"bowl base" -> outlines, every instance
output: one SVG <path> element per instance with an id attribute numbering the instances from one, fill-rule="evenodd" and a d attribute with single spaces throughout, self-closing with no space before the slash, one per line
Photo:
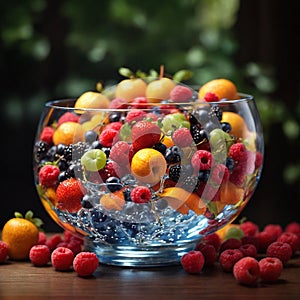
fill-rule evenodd
<path id="1" fill-rule="evenodd" d="M 183 255 L 188 252 L 194 250 L 199 241 L 196 241 L 179 244 L 159 245 L 134 246 L 106 245 L 102 243 L 98 243 L 92 240 L 85 240 L 85 250 L 87 251 L 94 252 L 97 256 L 100 263 L 117 266 L 128 267 L 154 267 L 176 265 L 180 264 L 180 260 Z"/>

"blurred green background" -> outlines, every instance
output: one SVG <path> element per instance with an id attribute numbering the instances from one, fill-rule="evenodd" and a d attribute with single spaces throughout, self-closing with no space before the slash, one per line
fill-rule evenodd
<path id="1" fill-rule="evenodd" d="M 99 1 L 85 0 L 32 0 L 14 1 L 1 1 L 0 18 L 1 117 L 1 165 L 2 169 L 0 227 L 17 211 L 24 212 L 30 209 L 44 220 L 46 230 L 59 230 L 58 226 L 48 217 L 39 201 L 33 184 L 32 163 L 32 150 L 36 127 L 44 104 L 47 100 L 69 97 L 76 97 L 87 90 L 93 90 L 99 80 L 106 85 L 122 79 L 118 72 L 119 67 L 125 66 L 135 71 L 140 70 L 147 72 L 151 69 L 159 70 L 161 63 L 165 66 L 166 73 L 173 74 L 180 69 L 190 69 L 194 75 L 189 83 L 200 85 L 214 78 L 223 77 L 233 80 L 241 91 L 255 95 L 264 128 L 266 155 L 262 178 L 253 198 L 241 215 L 263 226 L 268 223 L 279 223 L 285 225 L 294 219 L 300 222 L 299 203 L 300 194 L 299 123 L 300 115 L 299 70 L 299 45 L 298 6 L 296 1 L 266 0 L 177 0 L 168 1 L 108 0 Z"/>

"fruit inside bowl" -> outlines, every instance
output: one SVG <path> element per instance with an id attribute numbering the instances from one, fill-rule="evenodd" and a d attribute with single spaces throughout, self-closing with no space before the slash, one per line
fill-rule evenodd
<path id="1" fill-rule="evenodd" d="M 101 263 L 125 266 L 157 266 L 179 263 L 181 255 L 193 249 L 202 237 L 216 231 L 236 218 L 252 196 L 261 174 L 263 158 L 263 135 L 258 113 L 252 96 L 238 93 L 234 84 L 226 79 L 218 79 L 204 85 L 198 90 L 161 75 L 157 78 L 137 78 L 125 79 L 116 85 L 100 92 L 89 91 L 81 95 L 78 99 L 53 101 L 46 103 L 37 132 L 34 148 L 34 174 L 38 193 L 47 211 L 58 224 L 85 239 L 86 248 L 96 253 Z"/>

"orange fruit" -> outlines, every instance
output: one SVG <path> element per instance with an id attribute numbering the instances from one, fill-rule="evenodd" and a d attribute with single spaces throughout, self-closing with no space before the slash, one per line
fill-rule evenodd
<path id="1" fill-rule="evenodd" d="M 240 98 L 238 94 L 237 89 L 234 83 L 231 81 L 227 79 L 219 78 L 221 79 L 215 79 L 208 82 L 203 85 L 199 90 L 199 99 L 203 100 L 206 93 L 210 92 L 215 94 L 218 96 L 219 100 L 223 98 L 227 98 L 229 100 L 233 100 L 238 99 Z"/>
<path id="2" fill-rule="evenodd" d="M 69 145 L 73 143 L 79 133 L 80 124 L 79 124 L 75 122 L 64 122 L 66 123 L 62 123 L 55 131 L 53 135 L 53 141 L 55 145 L 57 145 L 61 143 L 67 145 Z"/>
<path id="3" fill-rule="evenodd" d="M 175 145 L 174 144 L 174 143 L 171 137 L 166 135 L 164 136 L 163 137 L 161 141 L 164 145 L 168 148 Z"/>
<path id="4" fill-rule="evenodd" d="M 8 254 L 11 260 L 21 260 L 28 259 L 31 247 L 37 244 L 39 237 L 39 231 L 37 227 L 30 221 L 26 219 L 22 218 L 13 218 L 8 221 L 5 224 L 2 231 L 2 240 L 8 244 L 9 250 Z"/>
<path id="5" fill-rule="evenodd" d="M 234 112 L 225 111 L 222 115 L 222 122 L 227 122 L 231 124 L 232 129 L 230 132 L 230 134 L 238 138 L 244 138 L 248 136 L 250 132 L 249 131 L 245 121 L 240 115 Z"/>
<path id="6" fill-rule="evenodd" d="M 219 236 L 221 240 L 224 240 L 226 235 L 229 229 L 230 230 L 232 228 L 239 228 L 239 225 L 237 224 L 229 223 L 222 228 L 216 231 L 216 232 Z"/>
<path id="7" fill-rule="evenodd" d="M 137 97 L 144 97 L 145 95 L 147 84 L 142 79 L 138 78 L 133 78 L 135 79 L 125 79 L 119 82 L 116 88 L 115 95 L 116 98 L 122 98 L 128 101 L 128 102 L 132 102 L 133 99 Z"/>
<path id="8" fill-rule="evenodd" d="M 125 200 L 124 195 L 122 191 L 116 191 L 118 192 L 110 193 L 102 195 L 101 200 L 100 198 L 100 203 L 105 209 L 110 210 L 116 210 L 121 211 L 123 208 L 125 204 Z"/>
<path id="9" fill-rule="evenodd" d="M 149 102 L 156 103 L 161 102 L 161 101 L 170 99 L 170 94 L 171 90 L 175 87 L 175 85 L 174 81 L 168 78 L 164 77 L 161 78 L 153 81 L 148 84 L 146 91 L 146 96 Z"/>
<path id="10" fill-rule="evenodd" d="M 229 181 L 225 184 L 221 185 L 220 190 L 220 201 L 221 203 L 232 204 L 236 204 L 240 201 L 244 200 L 244 189 L 233 184 L 233 183 Z"/>
<path id="11" fill-rule="evenodd" d="M 76 101 L 74 107 L 76 108 L 80 108 L 99 109 L 105 109 L 109 107 L 109 104 L 110 102 L 108 98 L 102 94 L 97 92 L 88 91 L 88 92 L 83 93 Z"/>

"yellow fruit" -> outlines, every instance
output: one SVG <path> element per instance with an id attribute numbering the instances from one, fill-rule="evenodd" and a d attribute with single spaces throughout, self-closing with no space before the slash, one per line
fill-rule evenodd
<path id="1" fill-rule="evenodd" d="M 37 244 L 39 236 L 39 232 L 37 227 L 30 221 L 22 218 L 13 218 L 8 221 L 5 224 L 2 231 L 2 240 L 8 244 L 9 250 L 8 256 L 9 254 L 10 259 L 15 260 L 21 260 L 28 259 L 31 247 Z"/>
<path id="2" fill-rule="evenodd" d="M 80 126 L 78 123 L 74 122 L 64 122 L 66 123 L 62 123 L 55 131 L 53 135 L 53 141 L 55 145 L 57 145 L 61 143 L 66 145 L 70 145 L 71 144 L 77 139 L 77 135 L 79 135 L 79 131 L 78 130 Z"/>
<path id="3" fill-rule="evenodd" d="M 136 79 L 125 79 L 118 83 L 115 93 L 116 98 L 122 98 L 128 101 L 128 102 L 132 102 L 133 99 L 137 97 L 144 97 L 145 95 L 147 84 L 143 80 L 139 78 L 134 78 Z"/>
<path id="4" fill-rule="evenodd" d="M 203 100 L 206 93 L 210 92 L 215 94 L 218 96 L 219 100 L 223 98 L 227 98 L 229 100 L 233 100 L 238 99 L 240 98 L 237 91 L 235 84 L 231 81 L 227 79 L 219 78 L 221 79 L 215 79 L 210 81 L 206 83 L 200 88 L 199 93 L 198 95 L 200 100 Z"/>
<path id="5" fill-rule="evenodd" d="M 125 200 L 124 195 L 122 191 L 117 191 L 117 192 L 105 194 L 100 198 L 100 203 L 105 209 L 110 210 L 116 210 L 120 211 L 123 209 L 125 202 Z"/>
<path id="6" fill-rule="evenodd" d="M 230 134 L 238 138 L 244 138 L 248 136 L 250 132 L 249 131 L 245 121 L 240 115 L 234 112 L 229 112 L 225 111 L 227 112 L 223 112 L 222 117 L 222 122 L 227 122 L 231 124 L 232 129 L 230 132 Z"/>
<path id="7" fill-rule="evenodd" d="M 135 153 L 132 159 L 131 166 L 132 174 L 139 180 L 150 185 L 154 185 L 160 181 L 162 177 L 166 172 L 167 165 L 164 156 L 158 151 L 154 149 L 150 148 L 144 148 Z"/>
<path id="8" fill-rule="evenodd" d="M 221 203 L 230 204 L 237 204 L 238 202 L 243 200 L 245 195 L 244 194 L 244 189 L 233 184 L 233 183 L 229 181 L 225 184 L 221 185 L 220 190 L 220 201 Z"/>
<path id="9" fill-rule="evenodd" d="M 108 98 L 102 94 L 101 93 L 88 91 L 88 92 L 83 93 L 76 101 L 74 107 L 80 109 L 78 108 L 89 109 L 105 109 L 109 107 L 109 104 L 110 102 Z"/>
<path id="10" fill-rule="evenodd" d="M 161 78 L 153 81 L 148 84 L 146 91 L 146 96 L 149 102 L 156 103 L 161 102 L 161 101 L 170 99 L 170 94 L 171 90 L 175 87 L 175 83 L 171 79 L 164 77 Z"/>

